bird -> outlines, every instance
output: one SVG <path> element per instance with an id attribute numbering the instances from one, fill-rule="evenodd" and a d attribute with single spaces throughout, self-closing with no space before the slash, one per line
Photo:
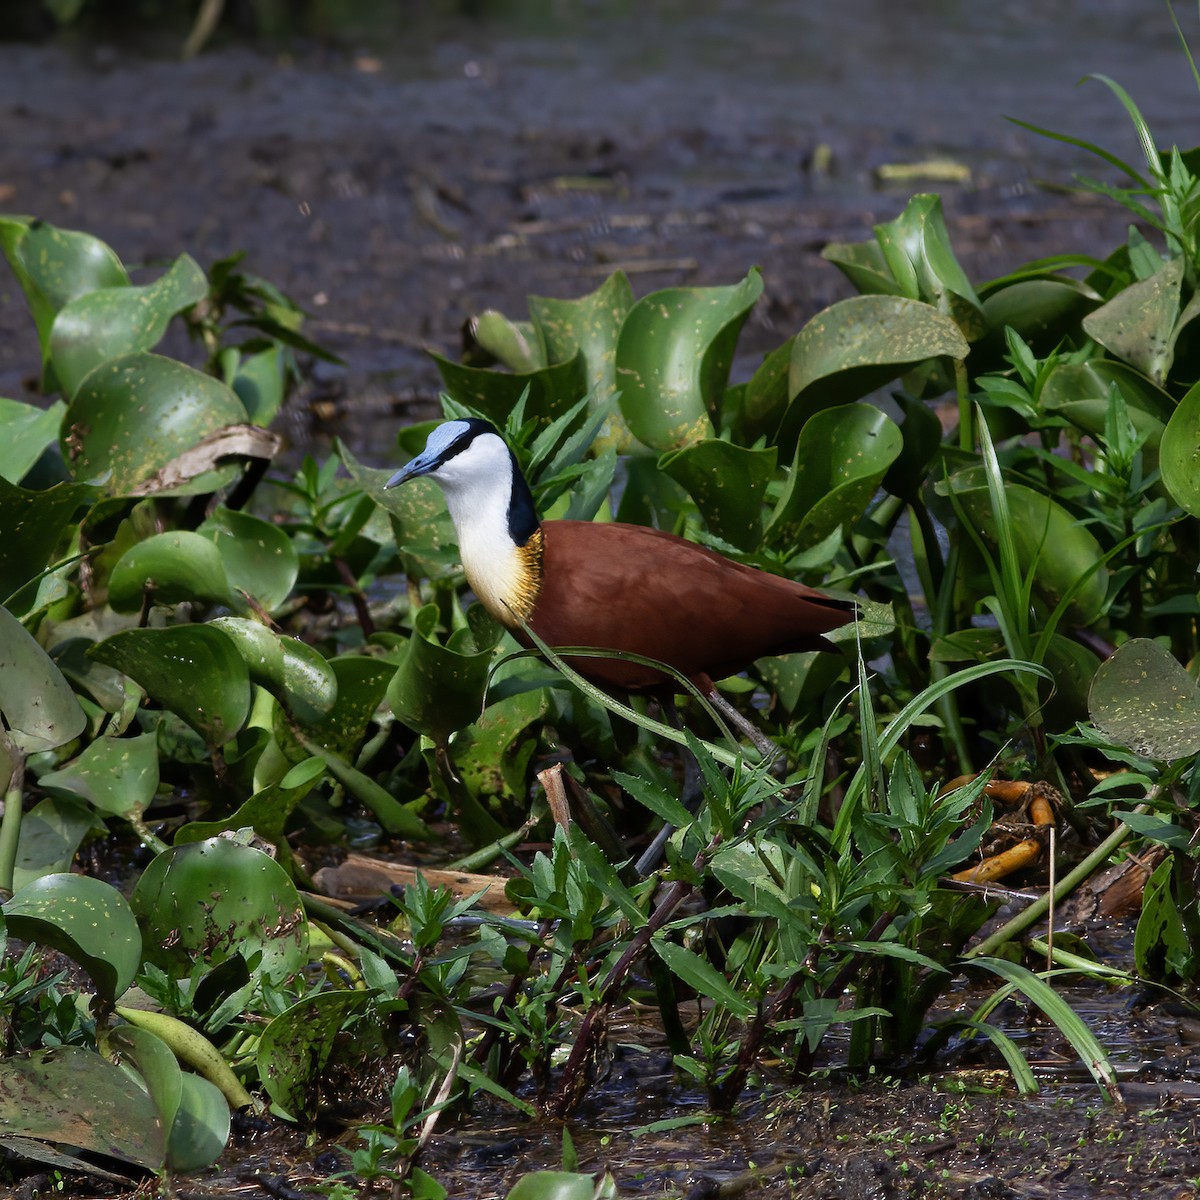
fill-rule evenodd
<path id="1" fill-rule="evenodd" d="M 424 476 L 440 485 L 456 533 L 462 566 L 471 590 L 489 613 L 528 647 L 525 625 L 550 647 L 587 647 L 639 655 L 674 668 L 708 698 L 716 696 L 714 681 L 739 673 L 759 658 L 800 651 L 833 649 L 823 635 L 855 619 L 855 604 L 739 562 L 674 534 L 640 525 L 560 519 L 540 521 L 531 490 L 508 444 L 489 420 L 471 418 L 448 420 L 433 428 L 422 451 L 386 481 L 387 489 Z M 681 690 L 676 678 L 654 667 L 617 658 L 577 657 L 566 660 L 580 675 L 607 690 L 668 698 Z"/>

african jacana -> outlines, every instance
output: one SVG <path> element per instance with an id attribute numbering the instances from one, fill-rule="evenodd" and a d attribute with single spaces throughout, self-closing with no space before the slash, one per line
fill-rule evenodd
<path id="1" fill-rule="evenodd" d="M 489 421 L 474 419 L 448 421 L 434 428 L 423 451 L 389 479 L 388 488 L 425 474 L 441 486 L 456 531 L 462 564 L 469 584 L 490 614 L 523 641 L 522 620 L 550 647 L 583 646 L 635 653 L 672 666 L 695 683 L 703 695 L 714 695 L 713 681 L 738 672 L 762 656 L 831 648 L 821 635 L 853 620 L 853 605 L 775 575 L 743 565 L 670 533 L 630 524 L 565 520 L 539 521 L 532 494 L 509 447 Z M 679 689 L 675 681 L 653 668 L 617 659 L 575 658 L 570 664 L 582 675 L 609 689 L 670 693 Z"/>

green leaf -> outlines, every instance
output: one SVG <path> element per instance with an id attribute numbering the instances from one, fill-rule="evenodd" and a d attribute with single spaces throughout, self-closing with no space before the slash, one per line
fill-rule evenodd
<path id="1" fill-rule="evenodd" d="M 148 694 L 191 726 L 211 748 L 231 741 L 243 725 L 250 709 L 250 685 L 247 665 L 226 633 L 207 626 L 185 626 L 156 629 L 145 628 L 122 631 L 97 644 L 89 652 L 90 656 L 134 679 Z"/>
<path id="2" fill-rule="evenodd" d="M 1182 398 L 1163 431 L 1159 451 L 1159 461 L 1163 482 L 1172 499 L 1193 516 L 1200 516 L 1200 383 L 1192 386 Z"/>
<path id="3" fill-rule="evenodd" d="M 756 1007 L 732 987 L 727 978 L 708 961 L 681 945 L 656 937 L 651 940 L 652 948 L 674 974 L 701 995 L 721 1006 L 735 1017 L 746 1018 L 753 1015 Z"/>
<path id="4" fill-rule="evenodd" d="M 1104 554 L 1095 536 L 1069 511 L 1049 497 L 1030 488 L 1006 481 L 1003 487 L 1009 514 L 1007 530 L 1011 535 L 1021 576 L 1033 572 L 1034 590 L 1051 609 L 1070 594 L 1066 617 L 1072 624 L 1087 627 L 1103 612 L 1107 596 L 1109 571 L 1102 565 Z M 998 526 L 981 468 L 968 468 L 938 486 L 939 492 L 953 491 L 966 516 L 987 542 L 996 547 L 1002 527 Z"/>
<path id="5" fill-rule="evenodd" d="M 546 368 L 549 362 L 535 326 L 528 322 L 513 322 L 496 310 L 486 310 L 471 320 L 470 331 L 480 348 L 514 372 L 527 373 Z M 555 356 L 554 362 L 566 361 L 574 355 Z"/>
<path id="6" fill-rule="evenodd" d="M 288 350 L 283 346 L 275 345 L 253 354 L 243 355 L 235 348 L 231 347 L 221 356 L 222 377 L 245 407 L 249 423 L 264 427 L 268 426 L 278 413 L 286 394 L 288 373 Z"/>
<path id="7" fill-rule="evenodd" d="M 228 838 L 218 837 L 174 847 L 156 857 L 144 871 L 133 892 L 131 906 L 142 929 L 147 959 L 167 971 L 190 971 L 197 957 L 212 967 L 238 952 L 266 980 L 280 985 L 301 970 L 307 960 L 308 930 L 297 890 L 282 868 L 265 853 Z M 256 969 L 251 960 L 261 951 L 261 958 Z"/>
<path id="8" fill-rule="evenodd" d="M 1172 762 L 1200 752 L 1200 687 L 1168 651 L 1157 642 L 1137 637 L 1123 644 L 1097 671 L 1090 690 L 1088 703 L 1092 721 L 1107 739 L 1129 749 L 1140 756 L 1163 762 Z"/>
<path id="9" fill-rule="evenodd" d="M 507 1194 L 506 1200 L 597 1200 L 598 1195 L 616 1195 L 615 1190 L 598 1193 L 595 1179 L 590 1175 L 559 1171 L 530 1171 L 520 1179 Z"/>
<path id="10" fill-rule="evenodd" d="M 137 1076 L 144 1083 L 155 1106 L 159 1126 L 164 1136 L 169 1135 L 178 1114 L 183 1091 L 183 1073 L 174 1054 L 162 1039 L 149 1031 L 126 1023 L 97 1036 L 100 1048 L 108 1057 L 138 1081 Z"/>
<path id="11" fill-rule="evenodd" d="M 733 286 L 666 289 L 641 298 L 627 313 L 617 344 L 616 376 L 621 412 L 635 437 L 658 451 L 672 450 L 703 439 L 712 432 L 726 384 L 738 335 L 763 286 L 760 272 L 753 268 L 743 281 Z"/>
<path id="12" fill-rule="evenodd" d="M 165 1138 L 154 1102 L 141 1085 L 119 1068 L 88 1048 L 68 1045 L 0 1059 L 0 1124 L 6 1135 L 17 1134 L 101 1155 L 156 1171 L 164 1164 Z"/>
<path id="13" fill-rule="evenodd" d="M 42 648 L 7 609 L 0 607 L 0 712 L 14 742 L 25 753 L 54 749 L 71 741 L 85 729 L 86 716 L 67 681 Z"/>
<path id="14" fill-rule="evenodd" d="M 717 536 L 744 551 L 756 548 L 762 537 L 762 504 L 768 484 L 774 475 L 776 466 L 776 448 L 749 449 L 712 437 L 663 455 L 658 466 L 689 492 L 710 530 Z"/>
<path id="15" fill-rule="evenodd" d="M 20 828 L 12 885 L 15 891 L 47 875 L 69 871 L 85 836 L 102 832 L 102 826 L 88 809 L 76 799 L 48 796 L 24 813 Z"/>
<path id="16" fill-rule="evenodd" d="M 879 409 L 867 404 L 852 404 L 818 412 L 803 426 L 785 489 L 768 523 L 764 539 L 771 545 L 803 550 L 816 545 L 840 526 L 849 534 L 866 510 L 890 466 L 900 454 L 904 441 L 899 427 Z"/>
<path id="17" fill-rule="evenodd" d="M 159 781 L 159 762 L 157 738 L 155 732 L 132 737 L 100 737 L 89 744 L 82 753 L 62 767 L 39 777 L 39 787 L 51 794 L 63 794 L 80 798 L 103 812 L 123 817 L 140 816 L 153 800 Z"/>
<path id="18" fill-rule="evenodd" d="M 942 356 L 964 360 L 970 348 L 955 322 L 926 303 L 901 297 L 871 295 L 849 298 L 825 309 L 804 326 L 794 340 L 789 371 L 790 404 L 780 424 L 777 440 L 784 453 L 790 453 L 806 420 L 818 410 L 854 401 L 903 374 L 911 365 Z"/>
<path id="19" fill-rule="evenodd" d="M 197 533 L 182 530 L 156 534 L 130 547 L 114 566 L 109 581 L 108 601 L 116 612 L 138 612 L 147 590 L 155 603 L 173 605 L 187 601 L 198 601 L 212 606 L 245 607 L 229 586 L 221 556 L 213 542 Z"/>
<path id="20" fill-rule="evenodd" d="M 447 742 L 451 734 L 478 720 L 483 708 L 484 693 L 493 656 L 493 644 L 479 648 L 467 630 L 458 631 L 443 645 L 434 638 L 440 616 L 436 605 L 428 605 L 418 613 L 402 660 L 387 688 L 387 700 L 396 716 L 408 726 L 442 744 Z"/>
<path id="21" fill-rule="evenodd" d="M 1157 273 L 1148 279 L 1129 285 L 1083 320 L 1083 330 L 1117 357 L 1135 366 L 1157 384 L 1163 384 L 1174 358 L 1176 324 L 1180 316 L 1180 291 L 1184 270 L 1184 259 L 1177 258 L 1167 261 Z"/>
<path id="22" fill-rule="evenodd" d="M 320 1074 L 349 1019 L 365 1007 L 370 997 L 368 992 L 339 990 L 310 996 L 275 1017 L 262 1032 L 256 1055 L 258 1072 L 264 1088 L 278 1110 L 290 1121 L 303 1114 L 314 1115 L 305 1104 L 306 1097 L 313 1097 L 312 1083 Z"/>
<path id="23" fill-rule="evenodd" d="M 466 366 L 433 354 L 447 391 L 456 400 L 471 407 L 501 427 L 527 390 L 526 415 L 548 423 L 566 411 L 586 394 L 587 386 L 586 368 L 582 356 L 527 373 L 517 374 Z"/>
<path id="24" fill-rule="evenodd" d="M 1142 910 L 1137 923 L 1134 942 L 1134 956 L 1137 973 L 1145 979 L 1160 979 L 1167 976 L 1188 978 L 1195 954 L 1172 890 L 1175 860 L 1169 855 L 1154 870 L 1144 888 Z"/>
<path id="25" fill-rule="evenodd" d="M 299 572 L 299 558 L 290 538 L 280 527 L 251 515 L 220 506 L 197 528 L 197 533 L 213 542 L 218 549 L 229 588 L 235 593 L 244 593 L 254 599 L 268 613 L 277 610 L 290 596 Z"/>
<path id="26" fill-rule="evenodd" d="M 4 537 L 0 541 L 0 601 L 11 598 L 26 584 L 38 578 L 52 562 L 66 531 L 74 526 L 78 510 L 95 496 L 95 489 L 83 484 L 62 483 L 43 491 L 26 490 L 0 476 L 0 529 L 4 529 Z"/>
<path id="27" fill-rule="evenodd" d="M 66 406 L 60 399 L 44 409 L 16 401 L 0 398 L 0 478 L 14 484 L 20 482 L 48 447 L 55 443 Z"/>
<path id="28" fill-rule="evenodd" d="M 215 1165 L 223 1153 L 229 1138 L 231 1117 L 229 1105 L 219 1089 L 207 1079 L 191 1073 L 184 1073 L 181 1078 L 182 1088 L 180 1108 L 171 1127 L 167 1153 L 167 1164 L 172 1170 L 183 1173 L 192 1172 Z"/>
<path id="29" fill-rule="evenodd" d="M 625 273 L 618 270 L 593 292 L 575 299 L 558 299 L 531 295 L 528 300 L 532 322 L 543 340 L 549 363 L 565 362 L 582 353 L 585 369 L 590 407 L 597 408 L 617 394 L 616 351 L 620 330 L 634 301 L 631 287 Z M 611 447 L 626 452 L 634 440 L 622 416 L 614 411 L 593 444 L 595 454 Z"/>
<path id="30" fill-rule="evenodd" d="M 1052 276 L 1047 278 L 1018 279 L 989 293 L 982 303 L 983 317 L 989 333 L 973 350 L 998 361 L 1004 350 L 1003 330 L 1010 327 L 1028 344 L 1050 351 L 1071 331 L 1077 329 L 1082 318 L 1099 304 L 1100 298 L 1094 290 L 1081 281 L 1062 276 Z"/>
<path id="31" fill-rule="evenodd" d="M 205 273 L 191 257 L 183 253 L 157 281 L 147 286 L 120 285 L 91 291 L 66 303 L 55 317 L 50 334 L 50 363 L 65 395 L 71 397 L 88 373 L 102 362 L 153 348 L 161 339 L 173 315 L 200 302 L 209 291 Z"/>
<path id="32" fill-rule="evenodd" d="M 129 904 L 114 887 L 90 876 L 64 873 L 45 875 L 20 889 L 2 908 L 9 935 L 59 950 L 82 966 L 92 978 L 101 994 L 110 1002 L 123 994 L 131 984 L 141 962 L 142 939 Z"/>
<path id="33" fill-rule="evenodd" d="M 279 636 L 258 621 L 231 616 L 215 618 L 208 624 L 229 636 L 246 663 L 251 679 L 269 690 L 304 724 L 313 724 L 328 716 L 337 700 L 337 678 L 331 665 L 317 650 L 295 638 Z"/>
<path id="34" fill-rule="evenodd" d="M 90 374 L 69 404 L 60 438 L 63 454 L 75 479 L 101 479 L 111 495 L 124 495 L 208 435 L 228 425 L 246 421 L 246 410 L 233 392 L 221 382 L 172 359 L 145 353 L 137 353 L 106 362 Z M 190 492 L 213 489 L 211 473 L 189 483 Z"/>

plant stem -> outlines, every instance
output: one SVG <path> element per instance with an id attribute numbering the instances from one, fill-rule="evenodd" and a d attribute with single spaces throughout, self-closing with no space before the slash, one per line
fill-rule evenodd
<path id="1" fill-rule="evenodd" d="M 3 816 L 0 820 L 0 897 L 7 898 L 12 895 L 14 874 L 23 812 L 24 757 L 5 731 L 0 728 L 0 756 L 7 757 L 10 768 L 8 783 L 5 791 Z"/>

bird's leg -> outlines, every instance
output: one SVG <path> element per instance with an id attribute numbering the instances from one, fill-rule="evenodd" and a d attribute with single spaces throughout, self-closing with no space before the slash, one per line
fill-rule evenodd
<path id="1" fill-rule="evenodd" d="M 745 716 L 713 687 L 704 697 L 736 730 L 745 735 L 765 761 L 771 763 L 777 768 L 786 765 L 786 759 L 782 749 Z"/>

